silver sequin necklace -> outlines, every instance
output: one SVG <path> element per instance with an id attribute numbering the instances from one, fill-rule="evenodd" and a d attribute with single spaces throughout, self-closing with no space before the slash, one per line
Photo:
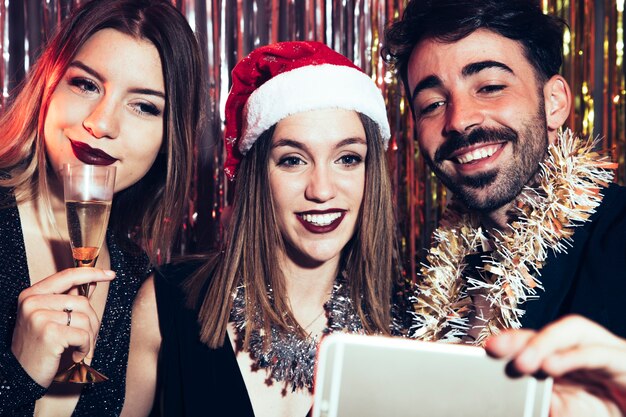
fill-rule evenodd
<path id="1" fill-rule="evenodd" d="M 305 388 L 312 392 L 313 386 L 313 377 L 317 347 L 321 338 L 313 337 L 302 338 L 296 331 L 290 332 L 284 331 L 275 326 L 271 326 L 269 345 L 264 349 L 264 337 L 261 333 L 262 327 L 258 312 L 251 321 L 254 326 L 250 334 L 249 347 L 249 353 L 256 367 L 267 370 L 269 374 L 266 382 L 271 385 L 275 381 L 285 383 L 285 391 L 290 384 L 292 391 Z M 324 305 L 324 310 L 306 327 L 309 327 L 325 313 L 327 320 L 326 326 L 322 333 L 322 337 L 327 334 L 338 331 L 353 333 L 364 333 L 363 326 L 347 291 L 347 281 L 344 273 L 335 280 L 330 298 Z M 247 322 L 245 315 L 245 300 L 243 287 L 239 286 L 237 290 L 230 316 L 230 320 L 234 325 L 237 339 L 236 344 L 241 347 Z M 267 295 L 271 298 L 271 290 Z"/>

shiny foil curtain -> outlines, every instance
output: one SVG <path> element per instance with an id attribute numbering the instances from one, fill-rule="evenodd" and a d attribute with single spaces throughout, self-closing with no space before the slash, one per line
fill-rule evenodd
<path id="1" fill-rule="evenodd" d="M 221 236 L 221 219 L 232 197 L 233 184 L 227 181 L 222 172 L 223 150 L 221 139 L 223 128 L 224 106 L 230 83 L 230 72 L 236 62 L 258 46 L 284 40 L 318 40 L 345 54 L 368 73 L 381 89 L 386 100 L 392 133 L 388 154 L 395 195 L 399 234 L 408 277 L 414 277 L 446 200 L 446 192 L 422 161 L 415 143 L 409 106 L 400 84 L 385 67 L 380 57 L 380 50 L 385 23 L 399 17 L 403 10 L 405 0 L 173 0 L 198 35 L 206 55 L 205 68 L 209 81 L 208 110 L 208 126 L 196 148 L 198 166 L 187 221 L 181 226 L 184 233 L 176 249 L 182 253 L 196 253 L 214 246 Z M 572 84 L 575 103 L 569 124 L 578 131 L 604 136 L 603 144 L 620 163 L 619 179 L 623 183 L 625 179 L 624 113 L 623 22 L 623 1 L 596 0 L 539 0 L 547 13 L 557 14 L 572 23 L 564 39 L 566 50 L 564 74 Z M 67 14 L 85 0 L 0 0 L 0 108 L 9 101 L 14 88 L 37 58 L 41 46 Z"/>
<path id="2" fill-rule="evenodd" d="M 625 130 L 626 116 L 625 100 L 626 96 L 624 58 L 624 0 L 542 0 L 543 11 L 559 16 L 568 22 L 569 28 L 564 37 L 564 62 L 562 73 L 570 83 L 574 100 L 574 104 L 567 124 L 582 134 L 602 137 L 602 149 L 610 151 L 613 159 L 618 162 L 617 181 L 621 184 L 626 184 L 626 134 Z"/>

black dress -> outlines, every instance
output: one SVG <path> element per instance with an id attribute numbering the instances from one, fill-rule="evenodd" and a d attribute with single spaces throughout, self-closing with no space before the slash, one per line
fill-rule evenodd
<path id="1" fill-rule="evenodd" d="M 110 255 L 111 269 L 116 271 L 116 277 L 111 283 L 92 364 L 98 370 L 109 377 L 108 381 L 96 384 L 86 384 L 83 388 L 73 416 L 80 417 L 118 416 L 124 401 L 126 372 L 130 334 L 130 323 L 132 303 L 141 284 L 150 272 L 147 256 L 129 254 L 120 248 L 111 234 L 107 232 L 107 243 Z M 10 350 L 17 309 L 17 299 L 20 292 L 30 286 L 30 280 L 23 236 L 18 209 L 14 205 L 0 210 L 0 416 L 33 417 L 35 401 L 43 396 L 47 391 L 28 376 Z M 0 187 L 0 200 L 3 204 L 16 202 L 11 193 Z"/>
<path id="2" fill-rule="evenodd" d="M 199 328 L 196 311 L 186 308 L 183 292 L 180 288 L 180 283 L 198 267 L 198 263 L 169 266 L 155 274 L 155 289 L 162 340 L 158 369 L 157 391 L 153 416 L 174 416 L 183 417 L 200 416 L 204 417 L 218 416 L 254 417 L 250 399 L 228 336 L 224 340 L 223 346 L 217 349 L 211 349 L 199 340 Z"/>
<path id="3" fill-rule="evenodd" d="M 623 314 L 626 303 L 626 188 L 612 184 L 602 191 L 603 201 L 589 221 L 576 229 L 573 238 L 573 243 L 567 254 L 550 253 L 539 278 L 545 287 L 545 292 L 539 292 L 539 299 L 526 302 L 522 307 L 526 309 L 526 313 L 521 320 L 523 327 L 538 329 L 561 316 L 572 313 L 580 314 L 598 323 L 618 335 L 626 338 L 626 319 Z"/>

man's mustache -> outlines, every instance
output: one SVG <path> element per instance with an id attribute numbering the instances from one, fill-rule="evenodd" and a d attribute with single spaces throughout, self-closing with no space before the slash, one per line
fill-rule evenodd
<path id="1" fill-rule="evenodd" d="M 453 153 L 460 149 L 477 144 L 483 144 L 503 142 L 511 142 L 516 143 L 518 140 L 518 133 L 510 127 L 494 128 L 477 127 L 465 135 L 455 131 L 449 133 L 445 142 L 437 150 L 434 157 L 434 162 L 439 163 L 450 158 Z"/>

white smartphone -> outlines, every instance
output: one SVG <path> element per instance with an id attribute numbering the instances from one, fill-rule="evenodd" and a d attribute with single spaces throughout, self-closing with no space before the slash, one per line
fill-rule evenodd
<path id="1" fill-rule="evenodd" d="M 552 383 L 550 378 L 540 380 L 529 376 L 512 378 L 505 373 L 506 361 L 490 358 L 482 348 L 440 343 L 420 342 L 408 339 L 347 334 L 332 334 L 324 339 L 319 348 L 315 380 L 313 417 L 380 417 L 384 416 L 417 417 L 548 417 Z"/>

